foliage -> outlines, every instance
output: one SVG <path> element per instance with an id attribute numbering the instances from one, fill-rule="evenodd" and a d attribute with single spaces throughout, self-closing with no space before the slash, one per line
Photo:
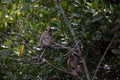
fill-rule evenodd
<path id="1" fill-rule="evenodd" d="M 0 71 L 0 80 L 55 80 L 74 80 L 71 76 L 64 73 L 60 71 L 55 69 L 49 65 L 44 63 L 37 60 L 32 60 L 32 57 L 34 57 L 43 52 L 37 48 L 39 40 L 41 34 L 47 26 L 52 26 L 53 32 L 54 42 L 67 46 L 74 47 L 73 37 L 72 36 L 57 5 L 54 1 L 55 0 L 1 0 L 0 5 Z M 103 54 L 113 38 L 114 34 L 116 34 L 115 40 L 114 40 L 112 45 L 108 51 L 98 71 L 97 75 L 96 80 L 104 80 L 102 79 L 111 80 L 118 80 L 120 77 L 120 67 L 119 69 L 120 63 L 120 32 L 119 34 L 120 28 L 120 1 L 110 0 L 61 0 L 61 3 L 66 15 L 70 21 L 70 25 L 72 25 L 72 28 L 75 32 L 76 36 L 78 40 L 82 40 L 84 46 L 83 51 L 85 58 L 86 59 L 91 79 L 97 66 Z M 58 67 L 62 69 L 67 69 L 67 65 L 66 63 L 68 50 L 64 49 L 49 49 L 45 52 L 44 56 L 49 62 Z M 81 75 L 81 77 L 85 79 L 85 75 Z"/>

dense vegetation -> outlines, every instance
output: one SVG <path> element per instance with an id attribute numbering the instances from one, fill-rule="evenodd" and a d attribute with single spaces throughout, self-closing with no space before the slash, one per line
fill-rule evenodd
<path id="1" fill-rule="evenodd" d="M 77 53 L 81 52 L 75 47 L 76 42 L 80 40 L 83 45 L 82 51 L 83 59 L 80 59 L 83 67 L 87 67 L 89 74 L 86 78 L 86 71 L 79 76 L 84 80 L 91 80 L 95 74 L 95 80 L 119 80 L 120 78 L 120 21 L 120 2 L 116 0 L 61 0 L 60 2 L 56 0 L 0 0 L 0 57 L 0 80 L 73 80 L 78 79 L 66 72 L 67 68 L 67 58 L 68 52 L 72 49 Z M 39 61 L 36 57 L 44 51 L 38 48 L 38 45 L 41 34 L 47 26 L 52 26 L 52 31 L 54 42 L 65 47 L 58 46 L 57 48 L 48 48 L 45 52 L 43 56 L 48 62 L 43 61 Z M 85 66 L 82 63 L 82 62 L 88 64 Z M 73 34 L 71 31 L 72 28 Z M 60 9 L 60 5 L 62 6 Z M 96 75 L 95 72 L 96 70 Z M 90 79 L 89 78 L 90 75 Z"/>

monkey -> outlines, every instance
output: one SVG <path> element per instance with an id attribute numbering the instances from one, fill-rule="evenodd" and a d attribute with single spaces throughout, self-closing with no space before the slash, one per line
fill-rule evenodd
<path id="1" fill-rule="evenodd" d="M 46 48 L 51 46 L 53 41 L 52 38 L 52 31 L 51 27 L 47 27 L 43 33 L 42 32 L 41 37 L 39 41 L 39 46 L 42 48 Z"/>
<path id="2" fill-rule="evenodd" d="M 71 52 L 68 56 L 67 64 L 68 66 L 68 71 L 74 75 L 75 76 L 77 76 L 82 72 L 81 67 L 79 64 L 78 58 L 72 53 Z"/>

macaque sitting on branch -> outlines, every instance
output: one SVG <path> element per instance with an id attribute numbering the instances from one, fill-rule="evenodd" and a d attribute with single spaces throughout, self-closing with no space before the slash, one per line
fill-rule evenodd
<path id="1" fill-rule="evenodd" d="M 78 76 L 82 71 L 81 67 L 80 67 L 78 58 L 72 53 L 71 52 L 68 56 L 68 58 L 67 63 L 69 72 L 75 76 Z"/>
<path id="2" fill-rule="evenodd" d="M 42 32 L 41 37 L 39 42 L 39 46 L 42 48 L 50 47 L 51 46 L 53 41 L 52 38 L 52 31 L 51 27 L 47 27 L 43 33 Z"/>

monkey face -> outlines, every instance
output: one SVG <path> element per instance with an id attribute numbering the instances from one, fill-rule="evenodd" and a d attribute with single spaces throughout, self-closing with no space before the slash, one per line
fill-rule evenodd
<path id="1" fill-rule="evenodd" d="M 50 26 L 46 28 L 45 31 L 49 33 L 51 35 L 52 34 L 52 30 Z"/>

